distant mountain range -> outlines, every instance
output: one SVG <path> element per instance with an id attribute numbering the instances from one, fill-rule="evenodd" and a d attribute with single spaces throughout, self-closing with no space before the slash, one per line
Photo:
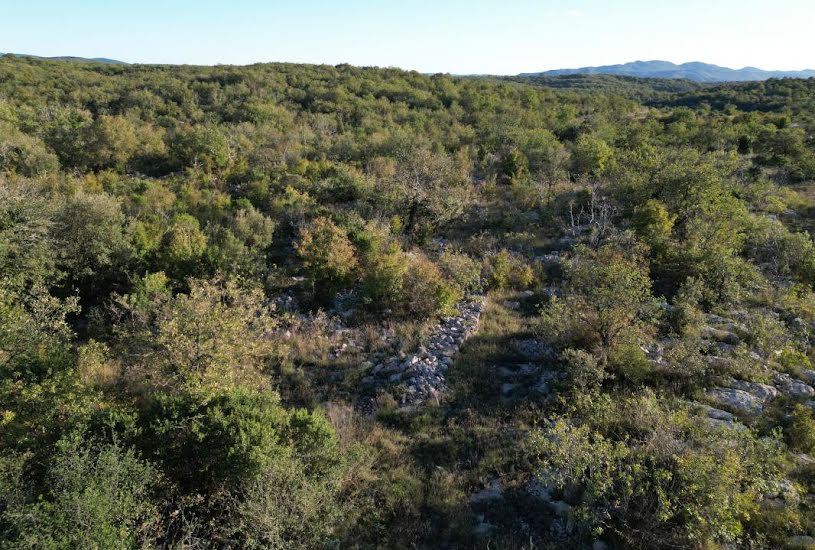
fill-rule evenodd
<path id="1" fill-rule="evenodd" d="M 126 62 L 105 58 L 87 58 L 71 56 L 67 56 L 45 57 L 28 54 L 6 53 L 0 53 L 0 56 L 7 55 L 18 57 L 25 57 L 39 59 L 43 59 L 55 61 L 81 62 L 90 63 L 115 64 L 127 64 Z"/>
<path id="2" fill-rule="evenodd" d="M 679 65 L 666 61 L 653 60 L 655 61 L 637 61 L 623 64 L 581 68 L 552 70 L 534 73 L 523 73 L 518 76 L 554 76 L 578 74 L 608 74 L 612 75 L 670 79 L 684 79 L 699 82 L 719 82 L 758 81 L 773 78 L 806 78 L 815 77 L 815 70 L 789 71 L 768 71 L 752 67 L 745 67 L 741 69 L 733 69 L 700 62 L 690 62 Z"/>
<path id="3" fill-rule="evenodd" d="M 519 74 L 514 77 L 504 77 L 509 79 L 535 77 L 560 77 L 568 75 L 607 75 L 655 79 L 678 79 L 702 83 L 753 81 L 760 81 L 772 78 L 815 78 L 815 70 L 810 69 L 798 71 L 770 71 L 752 67 L 735 69 L 699 62 L 690 62 L 677 65 L 669 61 L 653 60 L 651 61 L 636 61 L 623 64 L 552 70 Z M 87 58 L 72 56 L 60 56 L 48 57 L 26 54 L 0 52 L 0 58 L 4 55 L 58 61 L 125 65 L 129 63 L 109 58 Z"/>

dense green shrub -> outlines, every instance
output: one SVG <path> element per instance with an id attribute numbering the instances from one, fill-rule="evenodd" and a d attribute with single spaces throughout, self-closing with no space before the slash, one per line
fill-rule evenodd
<path id="1" fill-rule="evenodd" d="M 539 477 L 543 483 L 562 493 L 574 506 L 571 516 L 586 539 L 599 535 L 625 546 L 662 548 L 724 544 L 749 537 L 747 530 L 755 515 L 760 514 L 759 503 L 765 491 L 778 480 L 781 465 L 779 441 L 771 438 L 759 439 L 749 431 L 721 430 L 706 427 L 680 410 L 669 410 L 650 392 L 614 404 L 607 400 L 594 402 L 580 414 L 585 421 L 575 424 L 564 418 L 531 436 L 530 449 L 539 461 Z M 663 439 L 666 433 L 674 434 L 673 439 Z"/>
<path id="2" fill-rule="evenodd" d="M 128 549 L 150 545 L 156 535 L 158 510 L 153 500 L 153 492 L 161 481 L 160 475 L 152 465 L 139 458 L 134 451 L 115 445 L 102 445 L 76 440 L 66 440 L 61 442 L 48 470 L 48 490 L 38 498 L 32 498 L 27 502 L 10 502 L 10 506 L 2 512 L 2 522 L 6 522 L 12 548 L 67 549 L 71 548 Z"/>
<path id="3" fill-rule="evenodd" d="M 199 220 L 188 214 L 181 214 L 174 217 L 170 225 L 165 232 L 161 240 L 161 244 L 157 252 L 159 268 L 179 278 L 193 274 L 197 271 L 199 263 L 207 249 L 207 237 L 201 230 Z"/>
<path id="4" fill-rule="evenodd" d="M 333 223 L 330 219 L 321 217 L 301 229 L 296 248 L 297 253 L 312 282 L 313 291 L 323 298 L 329 298 L 349 284 L 357 266 L 356 253 L 345 231 Z"/>
<path id="5" fill-rule="evenodd" d="M 565 339 L 566 343 L 579 343 L 596 349 L 603 364 L 608 361 L 608 355 L 617 343 L 625 339 L 635 338 L 650 326 L 658 312 L 658 306 L 651 292 L 651 285 L 645 266 L 636 258 L 629 257 L 610 245 L 596 250 L 580 249 L 568 268 L 566 287 L 568 293 L 562 300 L 555 298 L 542 310 L 541 328 L 549 337 Z"/>
<path id="6" fill-rule="evenodd" d="M 440 269 L 428 258 L 415 252 L 409 259 L 409 264 L 405 274 L 399 300 L 402 311 L 410 317 L 420 319 L 443 313 L 449 313 L 453 305 L 461 299 L 462 295 L 460 290 L 446 281 Z"/>
<path id="7" fill-rule="evenodd" d="M 482 267 L 480 262 L 473 258 L 467 255 L 446 250 L 439 257 L 438 261 L 439 267 L 447 280 L 451 281 L 464 294 L 470 294 L 478 292 L 482 289 Z"/>
<path id="8" fill-rule="evenodd" d="M 170 163 L 178 169 L 199 167 L 208 172 L 224 168 L 229 161 L 229 147 L 226 139 L 218 128 L 197 125 L 193 126 L 178 126 L 168 137 Z"/>

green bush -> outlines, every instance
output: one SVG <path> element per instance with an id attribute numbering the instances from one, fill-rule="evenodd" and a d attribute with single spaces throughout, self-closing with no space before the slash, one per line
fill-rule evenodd
<path id="1" fill-rule="evenodd" d="M 618 377 L 634 385 L 641 385 L 649 379 L 653 369 L 652 365 L 649 363 L 645 354 L 639 345 L 631 343 L 623 343 L 613 348 L 609 357 L 609 367 L 613 372 L 617 373 Z"/>
<path id="2" fill-rule="evenodd" d="M 517 290 L 522 290 L 530 288 L 535 282 L 537 278 L 535 272 L 530 265 L 517 256 L 513 256 L 508 250 L 503 249 L 490 257 L 488 263 L 488 274 L 489 286 L 494 289 L 505 289 L 509 288 Z"/>
<path id="3" fill-rule="evenodd" d="M 490 287 L 496 289 L 502 289 L 507 287 L 509 283 L 511 270 L 511 254 L 506 250 L 502 250 L 490 258 L 489 266 L 489 277 Z"/>
<path id="4" fill-rule="evenodd" d="M 62 441 L 47 474 L 49 490 L 38 498 L 26 503 L 15 503 L 2 514 L 3 519 L 10 524 L 11 548 L 34 548 L 51 550 L 80 548 L 95 549 L 130 549 L 151 545 L 158 523 L 158 511 L 151 495 L 162 478 L 153 466 L 139 458 L 134 451 L 115 445 L 101 445 L 75 440 Z"/>
<path id="5" fill-rule="evenodd" d="M 673 310 L 670 311 L 669 319 L 671 327 L 675 333 L 683 337 L 694 336 L 698 336 L 702 330 L 705 318 L 703 313 L 699 308 L 703 293 L 703 286 L 701 282 L 690 277 L 680 288 L 674 297 L 673 302 Z"/>
<path id="6" fill-rule="evenodd" d="M 204 403 L 188 396 L 158 395 L 145 413 L 144 424 L 149 435 L 150 447 L 157 460 L 163 461 L 174 480 L 190 485 L 215 490 L 221 487 L 238 488 L 243 483 L 253 483 L 280 460 L 301 460 L 303 468 L 315 475 L 330 470 L 338 460 L 336 436 L 321 414 L 298 410 L 288 410 L 281 406 L 279 398 L 275 393 L 235 390 L 215 395 Z"/>
<path id="7" fill-rule="evenodd" d="M 446 282 L 439 268 L 429 259 L 419 253 L 415 253 L 410 257 L 408 268 L 405 274 L 401 291 L 398 299 L 400 308 L 404 313 L 412 318 L 424 319 L 434 315 L 450 312 L 455 303 L 461 299 L 462 293 L 458 288 Z"/>
<path id="8" fill-rule="evenodd" d="M 395 243 L 384 241 L 380 237 L 374 236 L 372 241 L 366 245 L 362 279 L 362 289 L 363 299 L 369 308 L 376 311 L 395 310 L 398 306 L 399 300 L 408 268 L 408 260 L 404 253 Z"/>
<path id="9" fill-rule="evenodd" d="M 229 160 L 229 148 L 226 138 L 217 128 L 197 125 L 195 126 L 178 126 L 168 137 L 168 145 L 171 163 L 177 169 L 201 167 L 205 172 L 211 172 L 226 167 Z"/>
<path id="10" fill-rule="evenodd" d="M 56 155 L 52 152 L 39 140 L 21 132 L 7 124 L 0 122 L 0 172 L 10 172 L 29 177 L 45 176 L 58 171 L 60 166 Z"/>
<path id="11" fill-rule="evenodd" d="M 301 228 L 298 242 L 295 245 L 298 256 L 301 260 L 304 268 L 311 280 L 313 291 L 323 299 L 329 298 L 349 284 L 357 266 L 356 252 L 348 237 L 346 232 L 327 218 L 322 217 L 316 219 L 309 225 Z"/>
<path id="12" fill-rule="evenodd" d="M 482 291 L 482 266 L 477 260 L 465 254 L 448 251 L 444 251 L 439 257 L 438 264 L 444 275 L 451 283 L 456 285 L 463 294 L 471 294 Z"/>
<path id="13" fill-rule="evenodd" d="M 530 436 L 529 450 L 539 466 L 538 475 L 541 482 L 565 497 L 572 506 L 571 516 L 583 542 L 601 536 L 615 546 L 661 548 L 684 547 L 714 547 L 751 537 L 751 521 L 760 514 L 759 503 L 770 486 L 780 481 L 782 460 L 780 442 L 774 438 L 758 438 L 749 431 L 716 429 L 700 422 L 682 410 L 672 410 L 650 391 L 621 400 L 578 400 L 574 412 L 582 421 L 576 423 L 564 418 Z"/>
<path id="14" fill-rule="evenodd" d="M 785 429 L 785 433 L 788 444 L 792 448 L 802 452 L 811 454 L 815 453 L 815 419 L 811 408 L 802 404 L 796 404 L 790 416 Z"/>
<path id="15" fill-rule="evenodd" d="M 561 361 L 565 364 L 566 374 L 570 382 L 570 386 L 578 393 L 584 393 L 597 391 L 605 380 L 610 377 L 604 368 L 600 365 L 595 357 L 585 351 L 572 349 L 565 349 L 560 356 Z"/>
<path id="16" fill-rule="evenodd" d="M 207 236 L 201 231 L 199 221 L 189 214 L 181 214 L 174 217 L 169 227 L 163 235 L 158 253 L 158 264 L 162 270 L 179 278 L 195 273 L 207 248 Z"/>

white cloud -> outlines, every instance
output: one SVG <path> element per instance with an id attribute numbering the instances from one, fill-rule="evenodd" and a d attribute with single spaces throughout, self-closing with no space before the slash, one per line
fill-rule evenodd
<path id="1" fill-rule="evenodd" d="M 571 9 L 566 12 L 568 16 L 577 18 L 582 17 L 584 16 L 584 12 L 582 10 L 578 9 Z"/>

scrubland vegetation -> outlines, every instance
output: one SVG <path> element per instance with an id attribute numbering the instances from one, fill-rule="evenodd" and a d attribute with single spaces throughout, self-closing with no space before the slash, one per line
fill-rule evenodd
<path id="1" fill-rule="evenodd" d="M 276 64 L 241 67 L 112 66 L 5 57 L 0 59 L 0 548 L 795 548 L 815 545 L 815 388 L 815 248 L 811 235 L 815 209 L 815 80 L 783 80 L 711 87 L 608 77 L 571 80 L 458 78 L 385 69 Z"/>

